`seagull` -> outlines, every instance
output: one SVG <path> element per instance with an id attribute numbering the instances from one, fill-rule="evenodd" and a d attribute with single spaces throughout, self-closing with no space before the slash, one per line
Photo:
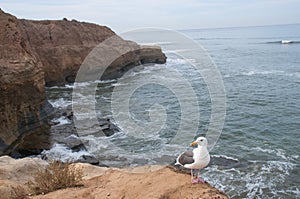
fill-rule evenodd
<path id="1" fill-rule="evenodd" d="M 198 145 L 197 148 L 196 148 L 192 150 L 186 151 L 177 157 L 175 165 L 180 165 L 186 168 L 191 169 L 191 180 L 193 184 L 198 183 L 205 183 L 204 179 L 200 178 L 200 170 L 208 165 L 210 161 L 210 157 L 209 153 L 207 149 L 207 145 L 208 143 L 206 138 L 204 137 L 198 137 L 195 141 L 190 144 L 190 146 L 193 146 Z M 196 178 L 194 178 L 193 169 L 198 170 L 198 172 Z"/>

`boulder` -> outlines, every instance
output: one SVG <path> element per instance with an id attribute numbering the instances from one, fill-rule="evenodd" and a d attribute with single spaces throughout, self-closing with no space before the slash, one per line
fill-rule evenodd
<path id="1" fill-rule="evenodd" d="M 47 162 L 42 160 L 38 158 L 26 158 L 17 160 L 12 158 L 8 156 L 1 156 L 0 159 L 0 194 L 1 198 L 5 199 L 16 198 L 26 198 L 24 193 L 29 193 L 28 182 L 33 180 L 34 174 L 40 169 L 46 168 L 48 164 Z M 20 196 L 22 193 L 22 197 Z"/>

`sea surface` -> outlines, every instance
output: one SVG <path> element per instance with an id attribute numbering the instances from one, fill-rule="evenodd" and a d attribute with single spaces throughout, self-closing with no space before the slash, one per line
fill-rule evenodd
<path id="1" fill-rule="evenodd" d="M 300 24 L 290 25 L 234 28 L 181 30 L 180 33 L 185 35 L 204 48 L 220 71 L 224 84 L 226 96 L 226 116 L 222 133 L 217 143 L 211 151 L 212 155 L 225 157 L 238 163 L 227 165 L 213 165 L 203 170 L 202 175 L 210 184 L 222 190 L 232 198 L 300 198 L 300 159 L 299 155 L 300 133 Z M 162 40 L 157 40 L 156 44 L 162 47 L 168 58 L 167 64 L 140 66 L 131 71 L 119 80 L 87 82 L 76 85 L 88 90 L 89 85 L 97 83 L 95 98 L 91 100 L 88 96 L 90 92 L 80 96 L 83 104 L 95 103 L 97 115 L 104 117 L 110 117 L 115 123 L 113 110 L 119 110 L 118 114 L 130 115 L 138 126 L 148 122 L 155 117 L 156 111 L 164 110 L 166 117 L 161 127 L 152 131 L 141 132 L 141 136 L 131 133 L 131 122 L 126 128 L 126 123 L 121 124 L 122 131 L 110 137 L 95 136 L 92 131 L 90 135 L 81 135 L 82 139 L 87 140 L 89 152 L 99 158 L 101 162 L 107 165 L 120 167 L 150 164 L 169 164 L 174 156 L 189 148 L 189 142 L 194 140 L 177 140 L 173 144 L 172 140 L 178 131 L 183 114 L 181 101 L 186 91 L 186 84 L 177 84 L 175 72 L 179 72 L 194 91 L 198 101 L 194 102 L 194 98 L 187 96 L 185 100 L 190 101 L 190 107 L 191 118 L 184 118 L 184 123 L 191 126 L 190 130 L 194 137 L 206 134 L 210 121 L 212 101 L 206 83 L 193 67 L 194 60 L 187 60 L 179 56 L 176 52 L 165 50 L 170 43 Z M 122 91 L 130 85 L 143 79 L 152 80 L 133 90 L 128 101 L 129 111 L 125 112 L 112 106 L 113 94 L 117 86 Z M 62 87 L 53 87 L 47 88 L 48 99 L 56 107 L 65 107 L 72 104 L 72 93 L 73 85 L 67 85 Z M 61 146 L 57 145 L 50 151 L 59 154 L 64 158 L 70 151 Z M 168 79 L 176 85 L 176 92 L 166 85 L 156 82 L 160 78 Z M 200 112 L 200 120 L 192 118 L 194 112 Z M 60 118 L 61 124 L 71 122 L 66 119 Z M 84 119 L 89 120 L 90 115 L 80 115 Z M 293 41 L 284 45 L 282 41 Z M 179 48 L 177 52 L 185 49 Z"/>

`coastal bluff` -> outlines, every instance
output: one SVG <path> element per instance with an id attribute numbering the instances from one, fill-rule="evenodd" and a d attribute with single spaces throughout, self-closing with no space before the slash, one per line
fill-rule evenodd
<path id="1" fill-rule="evenodd" d="M 75 20 L 43 20 L 39 21 L 19 19 L 12 15 L 0 10 L 0 119 L 0 155 L 22 152 L 26 154 L 39 153 L 41 150 L 50 148 L 49 135 L 50 130 L 49 121 L 54 111 L 53 107 L 48 102 L 46 98 L 45 86 L 56 86 L 74 82 L 78 69 L 88 54 L 100 43 L 113 36 L 119 37 L 120 43 L 128 45 L 132 49 L 137 49 L 136 51 L 123 55 L 114 61 L 109 68 L 108 72 L 103 75 L 103 79 L 112 79 L 120 77 L 124 73 L 137 65 L 149 63 L 166 63 L 166 57 L 159 47 L 147 46 L 140 46 L 134 42 L 124 40 L 116 35 L 112 30 L 107 27 L 85 22 L 79 22 Z M 112 50 L 117 50 L 116 44 Z"/>
<path id="2" fill-rule="evenodd" d="M 51 105 L 47 102 L 46 97 L 44 83 L 44 73 L 42 65 L 38 56 L 34 50 L 32 50 L 23 37 L 20 29 L 19 22 L 17 18 L 0 10 L 0 96 L 0 155 L 9 153 L 14 151 L 18 146 L 20 150 L 27 149 L 40 149 L 49 147 L 47 140 L 49 126 L 46 120 L 53 110 Z"/>
<path id="3" fill-rule="evenodd" d="M 38 21 L 19 19 L 19 25 L 22 36 L 27 42 L 33 51 L 37 53 L 42 65 L 45 76 L 45 82 L 46 86 L 54 86 L 63 85 L 66 83 L 73 83 L 75 80 L 77 71 L 88 54 L 99 44 L 107 39 L 115 36 L 120 39 L 108 46 L 114 51 L 118 51 L 121 46 L 124 46 L 135 50 L 122 55 L 108 66 L 109 71 L 100 78 L 105 80 L 119 78 L 124 73 L 133 67 L 141 64 L 152 63 L 157 63 L 162 64 L 166 62 L 166 57 L 160 47 L 148 46 L 141 46 L 131 41 L 124 40 L 118 36 L 109 27 L 83 22 L 79 22 L 76 20 L 69 20 L 65 19 L 61 20 L 48 20 Z M 96 56 L 108 56 L 100 53 Z M 100 65 L 99 67 L 106 67 Z"/>
<path id="4" fill-rule="evenodd" d="M 13 159 L 7 156 L 2 156 L 0 159 L 0 170 L 3 174 L 0 177 L 0 193 L 3 199 L 14 198 L 21 198 L 19 193 L 26 194 L 27 198 L 46 198 L 50 199 L 61 198 L 93 198 L 106 199 L 104 198 L 117 199 L 123 198 L 164 199 L 182 198 L 197 199 L 201 198 L 210 199 L 227 199 L 226 194 L 214 188 L 207 183 L 195 184 L 191 184 L 189 174 L 179 173 L 169 167 L 156 165 L 125 168 L 121 169 L 115 168 L 100 167 L 83 163 L 72 164 L 77 168 L 82 169 L 84 175 L 83 180 L 83 186 L 72 188 L 61 189 L 44 195 L 33 195 L 29 196 L 30 190 L 28 190 L 28 182 L 33 180 L 33 177 L 38 168 L 41 169 L 46 167 L 48 163 L 46 161 L 36 158 Z"/>

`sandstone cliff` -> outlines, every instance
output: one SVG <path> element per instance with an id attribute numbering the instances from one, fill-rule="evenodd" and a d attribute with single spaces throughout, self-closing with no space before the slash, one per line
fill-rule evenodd
<path id="1" fill-rule="evenodd" d="M 106 27 L 94 24 L 74 21 L 63 20 L 49 21 L 51 20 L 37 21 L 18 19 L 11 15 L 4 12 L 0 8 L 0 122 L 0 154 L 9 154 L 15 151 L 21 151 L 25 153 L 35 153 L 50 147 L 49 138 L 49 127 L 47 121 L 53 110 L 52 106 L 47 102 L 45 92 L 44 86 L 62 85 L 66 83 L 74 82 L 78 70 L 83 61 L 93 48 L 105 40 L 114 36 L 120 39 L 118 43 L 112 45 L 112 51 L 118 51 L 119 44 L 134 50 L 121 56 L 114 61 L 102 77 L 102 79 L 107 79 L 118 78 L 125 72 L 133 67 L 142 63 L 164 63 L 167 59 L 159 47 L 142 47 L 134 42 L 124 40 L 118 37 L 113 31 Z"/>
<path id="2" fill-rule="evenodd" d="M 46 121 L 49 112 L 51 112 L 51 105 L 47 104 L 44 87 L 44 73 L 42 69 L 42 66 L 36 54 L 27 46 L 26 42 L 22 36 L 17 18 L 11 15 L 5 13 L 0 10 L 0 91 L 1 95 L 0 100 L 0 155 L 3 153 L 9 153 L 17 147 L 21 150 L 41 149 L 47 147 L 48 143 L 46 142 L 40 141 L 40 138 L 44 139 L 49 128 Z M 30 143 L 32 142 L 25 137 L 30 134 L 31 140 L 35 140 L 36 143 Z"/>
<path id="3" fill-rule="evenodd" d="M 19 23 L 21 30 L 22 37 L 27 41 L 31 47 L 38 55 L 42 63 L 45 74 L 45 78 L 46 86 L 62 85 L 66 83 L 70 83 L 74 82 L 78 69 L 83 61 L 92 49 L 100 43 L 109 38 L 116 35 L 113 31 L 106 27 L 84 22 L 79 22 L 75 20 L 70 21 L 66 20 L 49 20 L 39 21 L 25 20 L 21 19 Z M 110 72 L 104 74 L 102 79 L 111 79 L 120 77 L 125 71 L 133 67 L 142 63 L 166 63 L 166 58 L 160 48 L 146 47 L 141 47 L 141 48 L 119 58 L 110 66 Z M 122 43 L 126 42 L 126 46 L 136 47 L 139 46 L 133 42 L 127 42 L 121 39 Z M 119 45 L 111 45 L 117 48 Z"/>

